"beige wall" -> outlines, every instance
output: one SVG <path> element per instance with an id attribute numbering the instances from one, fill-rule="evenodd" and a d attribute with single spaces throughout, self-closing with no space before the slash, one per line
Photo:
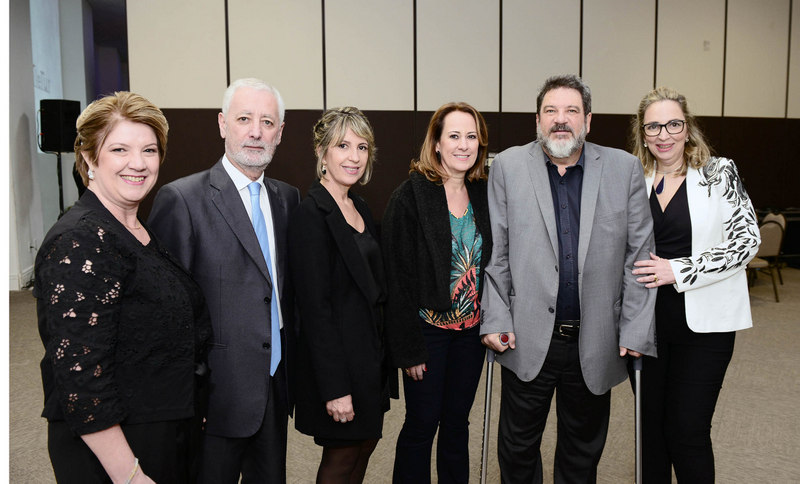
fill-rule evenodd
<path id="1" fill-rule="evenodd" d="M 724 56 L 725 52 L 725 0 L 672 0 L 668 2 L 659 2 L 658 23 L 656 85 L 674 87 L 686 96 L 694 112 L 699 115 L 718 116 L 722 114 Z"/>
<path id="2" fill-rule="evenodd" d="M 202 108 L 219 107 L 221 100 L 221 95 L 226 86 L 225 21 L 224 2 L 217 0 L 138 0 L 127 2 L 129 65 L 130 88 L 163 108 Z"/>
<path id="3" fill-rule="evenodd" d="M 653 0 L 603 0 L 581 1 L 542 2 L 504 0 L 501 13 L 499 0 L 328 0 L 323 3 L 317 0 L 228 0 L 230 55 L 225 55 L 225 4 L 217 0 L 140 0 L 128 2 L 130 86 L 164 107 L 217 107 L 230 68 L 231 79 L 256 75 L 278 86 L 285 98 L 288 109 L 321 109 L 325 100 L 328 106 L 352 104 L 366 110 L 433 110 L 446 101 L 464 100 L 485 111 L 534 112 L 536 92 L 548 75 L 566 72 L 581 73 L 593 91 L 594 113 L 632 114 L 642 94 L 657 85 L 671 85 L 686 94 L 697 114 L 712 116 L 777 117 L 800 117 L 800 4 L 792 8 L 792 47 L 790 51 L 790 0 L 676 0 L 657 2 Z M 414 52 L 416 4 L 416 60 Z"/>
<path id="4" fill-rule="evenodd" d="M 785 117 L 786 95 L 790 0 L 728 0 L 728 28 L 724 116 L 771 117 Z"/>
<path id="5" fill-rule="evenodd" d="M 353 105 L 367 110 L 414 110 L 413 3 L 408 1 L 386 0 L 339 0 L 325 3 L 335 8 L 327 8 L 325 13 L 327 102 L 329 106 Z"/>
<path id="6" fill-rule="evenodd" d="M 417 1 L 417 86 L 419 110 L 434 110 L 448 101 L 467 101 L 479 110 L 490 111 L 499 111 L 499 0 L 438 0 L 434 1 Z"/>
<path id="7" fill-rule="evenodd" d="M 598 113 L 627 114 L 634 111 L 643 94 L 653 88 L 653 76 L 655 8 L 653 1 L 629 0 L 595 0 L 584 3 L 583 77 L 592 89 L 593 111 Z"/>
<path id="8" fill-rule="evenodd" d="M 502 111 L 507 112 L 535 112 L 537 92 L 545 79 L 550 76 L 567 72 L 578 73 L 580 68 L 580 0 L 562 0 L 558 2 L 532 2 L 528 0 L 503 0 L 502 94 Z"/>
<path id="9" fill-rule="evenodd" d="M 246 77 L 257 77 L 275 86 L 280 92 L 287 107 L 291 109 L 317 109 L 322 106 L 323 94 L 322 61 L 322 11 L 319 0 L 273 0 L 269 1 L 247 0 L 229 0 L 230 80 Z M 217 102 L 221 102 L 222 90 L 218 89 Z M 224 62 L 220 67 L 224 69 Z"/>
<path id="10" fill-rule="evenodd" d="M 792 27 L 790 51 L 791 55 L 789 68 L 788 111 L 788 117 L 795 118 L 800 118 L 800 2 L 793 4 L 791 23 Z"/>

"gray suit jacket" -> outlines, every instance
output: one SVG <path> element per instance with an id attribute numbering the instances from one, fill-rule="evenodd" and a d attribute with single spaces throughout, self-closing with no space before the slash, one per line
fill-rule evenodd
<path id="1" fill-rule="evenodd" d="M 179 179 L 162 187 L 157 194 L 148 222 L 152 230 L 175 257 L 183 264 L 203 290 L 212 320 L 213 336 L 209 357 L 211 391 L 205 432 L 212 435 L 237 438 L 249 437 L 261 428 L 268 394 L 270 357 L 270 300 L 272 288 L 268 270 L 250 219 L 235 186 L 220 161 L 208 170 Z M 289 215 L 299 204 L 300 197 L 297 189 L 285 183 L 264 177 L 268 191 L 276 239 L 279 290 L 284 327 L 282 366 L 284 372 L 291 369 L 293 341 L 293 292 L 287 266 L 287 228 Z M 289 376 L 273 379 L 284 383 L 277 393 L 287 403 L 291 402 L 288 385 Z"/>
<path id="2" fill-rule="evenodd" d="M 619 345 L 649 355 L 656 355 L 654 311 L 656 292 L 635 281 L 632 271 L 634 261 L 647 259 L 654 248 L 652 221 L 641 164 L 638 159 L 623 151 L 585 143 L 585 163 L 582 189 L 578 259 L 581 329 L 579 337 L 580 362 L 586 384 L 593 393 L 602 394 L 626 378 L 625 360 L 619 357 Z M 515 332 L 516 348 L 498 355 L 497 361 L 524 381 L 530 381 L 538 375 L 547 354 L 553 332 L 558 285 L 558 245 L 555 214 L 544 154 L 539 144 L 535 142 L 505 150 L 494 159 L 489 176 L 489 204 L 494 250 L 486 270 L 481 333 Z"/>

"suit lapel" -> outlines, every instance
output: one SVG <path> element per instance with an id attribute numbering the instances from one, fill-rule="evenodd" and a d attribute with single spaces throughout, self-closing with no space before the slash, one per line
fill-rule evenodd
<path id="1" fill-rule="evenodd" d="M 276 252 L 275 257 L 278 268 L 277 275 L 280 294 L 283 294 L 285 279 L 288 269 L 288 250 L 286 238 L 280 235 L 288 233 L 289 216 L 286 201 L 280 194 L 277 186 L 273 180 L 265 176 L 263 180 L 266 187 L 269 199 L 272 218 L 274 238 L 274 243 Z"/>
<path id="2" fill-rule="evenodd" d="M 558 248 L 557 227 L 555 217 L 555 211 L 546 163 L 542 149 L 539 143 L 533 143 L 529 152 L 530 158 L 526 164 L 529 171 L 529 177 L 533 186 L 533 192 L 537 200 L 537 204 L 541 212 L 551 244 L 551 248 L 556 258 L 558 258 Z"/>
<path id="3" fill-rule="evenodd" d="M 582 274 L 594 222 L 595 211 L 603 169 L 603 161 L 600 157 L 598 151 L 594 149 L 593 145 L 589 143 L 584 143 L 584 170 L 581 195 L 580 225 L 578 249 L 578 261 L 579 273 Z"/>
<path id="4" fill-rule="evenodd" d="M 241 197 L 236 189 L 234 184 L 223 167 L 220 161 L 212 169 L 210 175 L 210 184 L 215 190 L 212 194 L 212 202 L 217 208 L 247 253 L 253 260 L 267 281 L 271 283 L 265 260 L 251 221 L 243 205 Z"/>

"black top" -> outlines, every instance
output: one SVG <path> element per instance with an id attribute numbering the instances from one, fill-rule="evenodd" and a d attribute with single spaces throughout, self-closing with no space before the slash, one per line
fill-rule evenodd
<path id="1" fill-rule="evenodd" d="M 385 278 L 383 268 L 383 262 L 379 244 L 369 231 L 365 229 L 362 233 L 353 228 L 353 236 L 355 241 L 362 256 L 369 267 L 375 289 L 380 293 L 379 302 L 382 303 L 386 300 L 385 287 Z"/>
<path id="2" fill-rule="evenodd" d="M 657 256 L 668 259 L 691 256 L 691 222 L 687 196 L 686 181 L 684 180 L 663 212 L 656 195 L 655 190 L 651 191 L 649 202 L 652 214 Z M 659 286 L 656 304 L 656 331 L 658 342 L 666 342 L 683 340 L 692 333 L 686 322 L 685 313 L 685 302 L 683 293 L 678 293 L 672 284 Z"/>
<path id="3" fill-rule="evenodd" d="M 558 239 L 559 253 L 559 287 L 556 305 L 556 320 L 579 320 L 581 315 L 580 308 L 580 300 L 578 288 L 578 240 L 580 228 L 581 195 L 585 157 L 583 151 L 575 165 L 567 167 L 564 176 L 560 175 L 557 166 L 545 155 L 554 207 Z"/>
<path id="4" fill-rule="evenodd" d="M 195 373 L 202 368 L 212 329 L 200 290 L 188 275 L 151 236 L 151 242 L 145 247 L 106 209 L 92 191 L 88 191 L 49 231 L 36 257 L 34 294 L 36 298 L 40 335 L 46 351 L 41 366 L 45 398 L 43 416 L 52 421 L 65 420 L 76 434 L 84 434 L 99 431 L 120 423 L 132 424 L 188 418 L 195 413 Z"/>

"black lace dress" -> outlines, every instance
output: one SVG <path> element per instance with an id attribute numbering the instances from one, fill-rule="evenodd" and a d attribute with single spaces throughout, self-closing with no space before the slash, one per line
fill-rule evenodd
<path id="1" fill-rule="evenodd" d="M 206 347 L 212 330 L 200 288 L 154 238 L 145 247 L 110 214 L 90 190 L 47 233 L 36 259 L 34 295 L 36 299 L 40 334 L 46 352 L 41 364 L 45 401 L 43 416 L 49 420 L 49 450 L 58 482 L 109 482 L 99 462 L 79 437 L 120 424 L 144 471 L 157 482 L 189 482 L 200 436 L 199 420 L 203 414 Z"/>

